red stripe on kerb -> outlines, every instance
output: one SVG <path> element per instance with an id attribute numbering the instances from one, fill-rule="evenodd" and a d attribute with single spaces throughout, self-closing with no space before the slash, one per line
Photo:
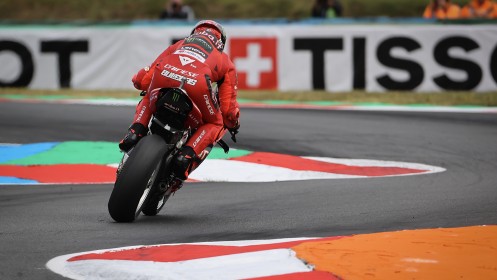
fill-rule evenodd
<path id="1" fill-rule="evenodd" d="M 0 176 L 9 176 L 18 178 L 35 180 L 41 183 L 103 183 L 114 182 L 116 177 L 116 168 L 102 165 L 90 164 L 61 164 L 59 165 L 13 166 L 7 165 L 0 166 Z"/>
<path id="2" fill-rule="evenodd" d="M 314 242 L 319 241 L 334 240 L 342 238 L 341 236 L 327 238 L 308 240 L 303 240 L 288 242 L 271 244 L 240 246 L 227 246 L 213 245 L 193 244 L 171 245 L 167 245 L 144 247 L 119 251 L 113 251 L 101 253 L 92 253 L 71 257 L 68 261 L 94 260 L 98 259 L 105 260 L 122 260 L 145 261 L 168 262 L 174 262 L 213 257 L 236 254 L 276 249 L 289 248 L 296 246 L 304 242 Z"/>
<path id="3" fill-rule="evenodd" d="M 321 280 L 339 280 L 341 279 L 337 277 L 330 273 L 321 271 L 311 271 L 309 272 L 304 272 L 288 274 L 279 275 L 263 277 L 255 278 L 249 278 L 245 280 L 300 280 L 304 279 Z"/>
<path id="4" fill-rule="evenodd" d="M 409 168 L 393 167 L 367 166 L 355 166 L 311 160 L 296 156 L 272 153 L 260 152 L 256 152 L 249 155 L 230 159 L 233 160 L 254 163 L 286 168 L 294 170 L 305 171 L 313 171 L 330 173 L 347 175 L 368 176 L 372 177 L 393 175 L 397 175 L 419 173 L 423 173 L 427 171 Z"/>

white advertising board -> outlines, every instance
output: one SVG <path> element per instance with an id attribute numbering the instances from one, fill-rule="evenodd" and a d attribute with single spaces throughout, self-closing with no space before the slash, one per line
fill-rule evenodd
<path id="1" fill-rule="evenodd" d="M 319 90 L 342 92 L 356 89 L 374 92 L 393 90 L 424 91 L 460 90 L 497 91 L 497 25 L 272 25 L 227 25 L 228 42 L 225 51 L 230 55 L 238 69 L 239 85 L 240 89 Z M 64 87 L 80 89 L 132 89 L 131 78 L 140 68 L 148 65 L 171 43 L 188 35 L 191 31 L 189 27 L 160 25 L 142 26 L 125 25 L 117 26 L 96 26 L 87 27 L 21 26 L 0 26 L 0 86 L 27 87 L 37 89 L 54 89 Z"/>

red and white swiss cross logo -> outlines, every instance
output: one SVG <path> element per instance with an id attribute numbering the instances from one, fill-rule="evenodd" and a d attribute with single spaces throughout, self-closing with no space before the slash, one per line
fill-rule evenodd
<path id="1" fill-rule="evenodd" d="M 277 38 L 232 38 L 230 41 L 230 55 L 232 60 L 236 66 L 238 75 L 238 84 L 241 89 L 276 89 L 278 85 L 277 52 Z"/>

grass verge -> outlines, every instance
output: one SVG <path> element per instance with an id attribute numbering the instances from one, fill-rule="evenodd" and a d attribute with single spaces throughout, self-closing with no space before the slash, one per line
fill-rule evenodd
<path id="1" fill-rule="evenodd" d="M 69 1 L 51 0 L 1 0 L 0 5 L 0 19 L 41 21 L 52 20 L 121 20 L 144 19 L 157 19 L 167 0 L 73 0 Z M 311 9 L 315 1 L 275 0 L 258 0 L 250 1 L 228 0 L 183 0 L 188 5 L 195 11 L 196 18 L 234 19 L 251 18 L 289 18 L 296 19 L 309 17 Z M 404 17 L 420 17 L 429 0 L 341 0 L 345 17 L 370 17 L 381 16 Z M 464 5 L 470 0 L 453 0 L 454 3 Z"/>
<path id="2" fill-rule="evenodd" d="M 493 92 L 478 93 L 469 91 L 447 92 L 431 93 L 397 92 L 369 93 L 358 91 L 343 93 L 333 93 L 322 91 L 295 91 L 291 92 L 269 91 L 251 91 L 245 90 L 238 93 L 239 98 L 254 100 L 278 100 L 304 102 L 321 101 L 347 102 L 350 103 L 383 103 L 404 105 L 415 104 L 424 104 L 448 106 L 461 106 L 465 105 L 482 106 L 497 106 L 497 91 Z M 71 89 L 51 90 L 35 90 L 20 88 L 0 88 L 0 98 L 15 95 L 29 97 L 52 97 L 63 96 L 69 98 L 138 98 L 139 91 L 89 90 L 75 90 Z"/>

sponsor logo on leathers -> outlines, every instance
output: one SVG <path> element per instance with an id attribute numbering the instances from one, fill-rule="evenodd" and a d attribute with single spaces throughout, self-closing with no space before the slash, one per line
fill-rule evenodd
<path id="1" fill-rule="evenodd" d="M 224 45 L 221 39 L 219 39 L 214 35 L 212 33 L 208 32 L 205 30 L 202 31 L 197 33 L 196 34 L 208 37 L 218 50 L 222 50 L 224 47 Z"/>
<path id="2" fill-rule="evenodd" d="M 182 65 L 184 66 L 189 64 L 195 62 L 195 60 L 185 56 L 179 56 L 179 59 Z"/>
<path id="3" fill-rule="evenodd" d="M 196 53 L 200 55 L 205 58 L 206 58 L 209 56 L 200 49 L 194 46 L 183 46 L 179 49 L 186 50 L 188 50 Z"/>
<path id="4" fill-rule="evenodd" d="M 167 78 L 182 82 L 181 81 L 184 79 L 186 79 L 186 83 L 193 86 L 197 83 L 197 81 L 196 79 L 192 79 L 175 73 L 170 72 L 167 70 L 163 70 L 161 73 L 161 75 Z"/>
<path id="5" fill-rule="evenodd" d="M 188 115 L 191 120 L 197 125 L 201 124 L 200 123 L 200 121 L 196 118 L 195 117 L 193 113 L 191 113 Z"/>
<path id="6" fill-rule="evenodd" d="M 166 64 L 164 67 L 165 69 L 170 70 L 176 73 L 186 77 L 195 78 L 199 76 L 199 74 L 197 73 L 192 72 L 182 69 L 181 69 L 169 64 Z"/>
<path id="7" fill-rule="evenodd" d="M 139 122 L 141 119 L 144 113 L 147 108 L 145 105 L 143 106 L 142 107 L 137 119 L 136 118 L 136 122 Z"/>
<path id="8" fill-rule="evenodd" d="M 190 56 L 195 59 L 203 63 L 205 62 L 205 58 L 198 54 L 198 53 L 192 51 L 181 49 L 179 49 L 175 51 L 174 54 L 182 55 L 186 55 Z"/>
<path id="9" fill-rule="evenodd" d="M 205 134 L 206 133 L 205 130 L 201 130 L 203 131 L 201 133 L 193 143 L 193 147 L 196 147 L 197 145 L 201 140 Z"/>
<path id="10" fill-rule="evenodd" d="M 210 105 L 210 100 L 208 95 L 203 95 L 206 105 L 209 111 L 210 115 L 214 115 L 215 114 L 211 104 Z"/>
<path id="11" fill-rule="evenodd" d="M 210 53 L 213 51 L 213 47 L 212 46 L 208 41 L 203 38 L 197 36 L 193 36 L 185 39 L 184 42 L 186 44 L 192 44 L 200 46 L 203 49 L 209 53 Z"/>

